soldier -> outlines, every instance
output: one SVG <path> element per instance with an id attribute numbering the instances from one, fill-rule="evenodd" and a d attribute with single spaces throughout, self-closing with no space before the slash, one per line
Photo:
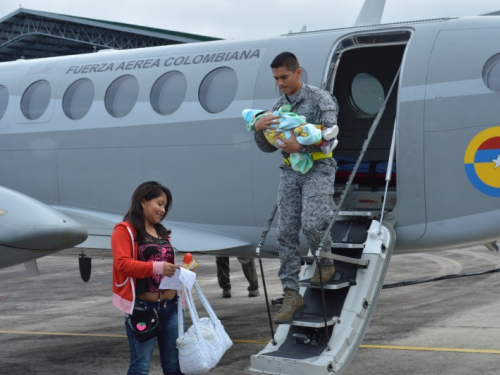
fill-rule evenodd
<path id="1" fill-rule="evenodd" d="M 301 226 L 312 252 L 317 249 L 330 219 L 330 214 L 334 208 L 333 196 L 334 192 L 334 182 L 337 165 L 331 154 L 324 155 L 317 145 L 304 146 L 298 143 L 293 133 L 290 139 L 284 140 L 280 148 L 285 161 L 281 166 L 281 175 L 278 193 L 278 205 L 280 212 L 277 246 L 281 265 L 279 273 L 285 297 L 281 308 L 273 320 L 279 324 L 289 323 L 305 309 L 306 305 L 299 291 L 299 274 L 301 266 L 301 257 L 299 247 L 299 234 Z M 309 123 L 331 127 L 337 124 L 338 105 L 336 100 L 330 93 L 315 87 L 305 84 L 301 80 L 302 71 L 295 55 L 289 52 L 284 52 L 275 57 L 271 64 L 272 74 L 283 94 L 271 110 L 275 111 L 287 104 L 291 105 L 291 111 L 304 116 Z M 255 124 L 255 140 L 259 148 L 264 152 L 273 152 L 278 150 L 266 140 L 263 132 L 279 122 L 279 116 L 268 115 L 260 118 Z M 303 174 L 290 168 L 289 155 L 297 152 L 311 154 L 314 164 L 308 172 Z M 328 282 L 335 272 L 332 260 L 322 258 L 321 267 L 323 282 Z M 318 269 L 317 268 L 310 284 L 320 284 Z M 331 237 L 325 245 L 326 250 L 331 247 Z"/>
<path id="2" fill-rule="evenodd" d="M 222 290 L 222 298 L 231 298 L 230 268 L 230 262 L 229 257 L 216 257 L 217 273 L 218 283 Z M 259 296 L 259 288 L 258 279 L 256 271 L 255 263 L 253 258 L 247 258 L 237 257 L 242 267 L 243 272 L 249 284 L 248 289 L 248 297 L 255 297 Z"/>

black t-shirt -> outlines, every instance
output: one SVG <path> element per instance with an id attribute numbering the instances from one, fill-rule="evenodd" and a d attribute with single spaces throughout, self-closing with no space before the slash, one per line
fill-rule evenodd
<path id="1" fill-rule="evenodd" d="M 157 262 L 167 262 L 175 264 L 174 252 L 173 248 L 168 239 L 159 239 L 149 235 L 138 243 L 138 260 L 146 262 L 152 261 Z M 162 275 L 153 275 L 152 277 L 144 278 L 136 278 L 136 294 L 140 294 L 146 292 L 158 292 L 158 288 L 164 276 Z"/>

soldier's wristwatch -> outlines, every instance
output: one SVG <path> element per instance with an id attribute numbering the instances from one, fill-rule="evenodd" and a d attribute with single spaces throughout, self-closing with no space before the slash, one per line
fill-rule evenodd
<path id="1" fill-rule="evenodd" d="M 306 146 L 302 145 L 301 146 L 298 152 L 301 153 L 307 153 L 307 151 Z"/>

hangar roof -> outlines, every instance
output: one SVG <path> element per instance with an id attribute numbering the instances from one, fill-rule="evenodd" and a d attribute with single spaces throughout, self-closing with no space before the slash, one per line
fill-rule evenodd
<path id="1" fill-rule="evenodd" d="M 22 58 L 26 59 L 88 53 L 101 49 L 124 49 L 216 40 L 220 39 L 205 36 L 115 22 L 70 16 L 20 8 L 0 19 L 0 61 L 10 61 Z"/>

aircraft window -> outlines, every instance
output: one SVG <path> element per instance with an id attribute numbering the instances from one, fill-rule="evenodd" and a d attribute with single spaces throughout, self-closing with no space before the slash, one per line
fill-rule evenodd
<path id="1" fill-rule="evenodd" d="M 209 73 L 203 80 L 199 89 L 199 99 L 201 104 L 205 110 L 211 113 L 219 113 L 228 107 L 232 102 L 236 95 L 238 82 L 236 73 L 231 68 L 225 67 L 218 68 Z"/>
<path id="2" fill-rule="evenodd" d="M 21 110 L 23 114 L 26 118 L 31 120 L 35 120 L 42 116 L 46 110 L 48 106 L 50 100 L 51 92 L 51 88 L 49 82 L 44 80 L 41 80 L 34 83 L 27 88 L 22 97 L 21 102 Z"/>
<path id="3" fill-rule="evenodd" d="M 486 63 L 483 70 L 483 79 L 487 87 L 491 90 L 495 92 L 500 92 L 500 54 L 497 54 L 489 59 Z"/>
<path id="4" fill-rule="evenodd" d="M 385 95 L 384 90 L 380 82 L 374 76 L 364 73 L 362 73 L 355 76 L 352 82 L 350 95 L 351 103 L 358 112 L 365 115 L 373 115 L 377 114 L 385 99 Z"/>
<path id="5" fill-rule="evenodd" d="M 187 89 L 187 84 L 185 76 L 181 73 L 177 71 L 172 71 L 161 76 L 154 84 L 151 91 L 150 99 L 153 109 L 158 113 L 164 115 L 172 114 L 174 112 L 178 109 L 184 100 Z"/>
<path id="6" fill-rule="evenodd" d="M 105 106 L 108 113 L 114 117 L 120 118 L 126 116 L 133 109 L 138 97 L 139 87 L 137 79 L 131 75 L 124 75 L 112 82 L 107 91 L 105 97 Z"/>
<path id="7" fill-rule="evenodd" d="M 74 120 L 80 119 L 86 115 L 90 109 L 94 99 L 94 85 L 89 79 L 83 78 L 72 83 L 65 92 L 62 103 L 63 110 L 67 117 Z"/>
<path id="8" fill-rule="evenodd" d="M 9 95 L 8 90 L 5 86 L 1 85 L 0 86 L 0 119 L 2 118 L 5 113 L 6 110 L 8 105 Z"/>

